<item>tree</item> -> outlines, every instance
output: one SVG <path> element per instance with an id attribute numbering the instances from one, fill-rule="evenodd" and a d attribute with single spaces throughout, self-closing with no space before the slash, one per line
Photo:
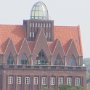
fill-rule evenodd
<path id="1" fill-rule="evenodd" d="M 59 89 L 62 90 L 73 90 L 72 86 L 66 85 L 61 85 Z"/>
<path id="2" fill-rule="evenodd" d="M 84 90 L 83 87 L 79 86 L 74 87 L 72 86 L 66 85 L 62 85 L 58 88 L 61 90 Z"/>
<path id="3" fill-rule="evenodd" d="M 49 90 L 48 87 L 44 86 L 43 85 L 42 90 Z"/>
<path id="4" fill-rule="evenodd" d="M 76 85 L 75 90 L 84 90 L 82 86 L 77 86 Z"/>

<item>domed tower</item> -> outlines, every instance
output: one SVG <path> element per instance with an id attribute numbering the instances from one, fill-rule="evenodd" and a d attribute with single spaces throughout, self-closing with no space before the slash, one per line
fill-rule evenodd
<path id="1" fill-rule="evenodd" d="M 40 30 L 44 30 L 44 31 L 47 41 L 53 41 L 54 37 L 53 32 L 54 25 L 54 21 L 53 20 L 49 20 L 48 10 L 47 9 L 46 5 L 42 2 L 36 2 L 33 6 L 31 10 L 30 20 L 24 20 L 23 24 L 26 30 L 26 36 L 27 40 L 31 41 L 35 41 L 35 40 L 37 36 L 40 31 Z"/>
<path id="2" fill-rule="evenodd" d="M 46 5 L 42 2 L 38 2 L 34 4 L 31 11 L 31 19 L 46 20 L 50 19 L 48 18 L 49 14 L 48 16 L 48 11 Z"/>

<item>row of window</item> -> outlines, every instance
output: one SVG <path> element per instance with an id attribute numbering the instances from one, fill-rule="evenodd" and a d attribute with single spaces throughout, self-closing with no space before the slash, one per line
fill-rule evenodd
<path id="1" fill-rule="evenodd" d="M 80 77 L 76 77 L 75 80 L 75 86 L 80 86 L 81 84 L 81 78 Z M 42 77 L 41 80 L 41 84 L 43 85 L 47 85 L 48 81 L 48 78 L 46 77 Z M 56 85 L 56 78 L 54 77 L 50 77 L 50 85 Z M 58 85 L 63 85 L 64 83 L 64 77 L 58 77 Z M 13 84 L 14 82 L 14 77 L 13 76 L 9 76 L 8 79 L 8 84 Z M 38 85 L 39 83 L 39 77 L 34 77 L 33 79 L 33 83 L 34 85 Z M 18 76 L 17 78 L 16 76 L 16 83 L 18 84 L 22 84 L 22 77 Z M 32 78 L 28 77 L 23 78 L 25 79 L 25 84 L 31 84 L 31 79 Z M 67 85 L 70 85 L 71 87 L 72 83 L 72 77 L 67 77 Z"/>
<path id="2" fill-rule="evenodd" d="M 34 23 L 30 23 L 30 27 L 51 27 L 51 23 L 36 23 L 32 22 Z"/>
<path id="3" fill-rule="evenodd" d="M 47 38 L 51 38 L 51 32 L 45 32 L 46 39 Z M 30 32 L 29 36 L 31 37 L 29 38 L 34 38 L 35 36 L 35 32 Z"/>
<path id="4" fill-rule="evenodd" d="M 47 65 L 48 63 L 47 57 L 46 56 L 43 50 L 41 50 L 36 58 L 37 62 L 36 65 Z M 24 63 L 25 65 L 29 64 L 28 58 L 27 58 L 26 54 L 23 54 L 21 59 L 18 63 L 23 65 Z M 54 65 L 63 65 L 62 58 L 61 59 L 60 55 L 57 55 L 56 59 L 54 63 Z M 72 66 L 76 66 L 76 60 L 74 56 L 73 55 L 67 65 Z M 9 58 L 8 56 L 7 64 L 11 64 L 9 65 L 14 64 L 14 58 L 12 54 L 10 52 Z"/>

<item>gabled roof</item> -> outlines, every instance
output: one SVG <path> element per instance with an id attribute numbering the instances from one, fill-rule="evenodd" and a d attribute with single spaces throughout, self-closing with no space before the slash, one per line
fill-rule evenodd
<path id="1" fill-rule="evenodd" d="M 62 45 L 65 52 L 67 52 L 68 45 L 71 39 L 74 41 L 76 47 L 79 54 L 80 55 L 82 56 L 82 50 L 81 43 L 80 30 L 79 26 L 55 26 L 54 29 L 54 33 L 55 39 L 59 39 Z"/>
<path id="2" fill-rule="evenodd" d="M 65 53 L 67 52 L 69 46 L 68 46 L 71 39 L 74 41 L 76 47 L 79 54 L 80 55 L 82 56 L 82 50 L 80 36 L 80 31 L 79 26 L 54 26 L 54 42 L 47 42 L 49 48 L 52 53 L 53 51 L 57 41 L 57 39 L 59 40 L 63 48 Z M 0 54 L 3 54 L 5 51 L 5 49 L 8 43 L 8 38 L 12 38 L 11 39 L 17 51 L 18 52 L 21 46 L 22 42 L 25 37 L 25 31 L 23 25 L 0 25 Z M 36 42 L 34 42 L 28 41 L 28 45 L 29 45 L 31 51 L 33 51 L 34 47 Z"/>
<path id="3" fill-rule="evenodd" d="M 8 38 L 11 38 L 12 41 L 15 46 L 15 47 L 17 51 L 17 53 L 19 49 L 25 36 L 25 31 L 23 27 L 24 26 L 16 25 L 0 25 L 0 53 L 3 53 L 5 51 L 5 47 L 6 47 L 8 42 Z"/>

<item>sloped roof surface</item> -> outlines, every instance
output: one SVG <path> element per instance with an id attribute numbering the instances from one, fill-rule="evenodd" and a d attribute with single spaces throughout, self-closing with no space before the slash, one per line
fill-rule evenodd
<path id="1" fill-rule="evenodd" d="M 76 47 L 79 54 L 80 55 L 82 55 L 81 41 L 80 39 L 79 26 L 54 26 L 54 42 L 50 43 L 50 42 L 47 43 L 49 48 L 51 51 L 52 52 L 55 46 L 57 39 L 59 40 L 65 52 L 66 52 L 68 48 L 68 44 L 71 39 L 74 41 Z M 11 39 L 17 51 L 18 52 L 22 43 L 23 40 L 25 36 L 25 31 L 23 26 L 21 25 L 0 25 L 0 54 L 3 54 L 5 50 L 8 43 L 9 38 Z M 35 47 L 35 42 L 31 42 L 29 41 L 28 43 L 31 51 L 33 51 L 34 45 Z"/>

